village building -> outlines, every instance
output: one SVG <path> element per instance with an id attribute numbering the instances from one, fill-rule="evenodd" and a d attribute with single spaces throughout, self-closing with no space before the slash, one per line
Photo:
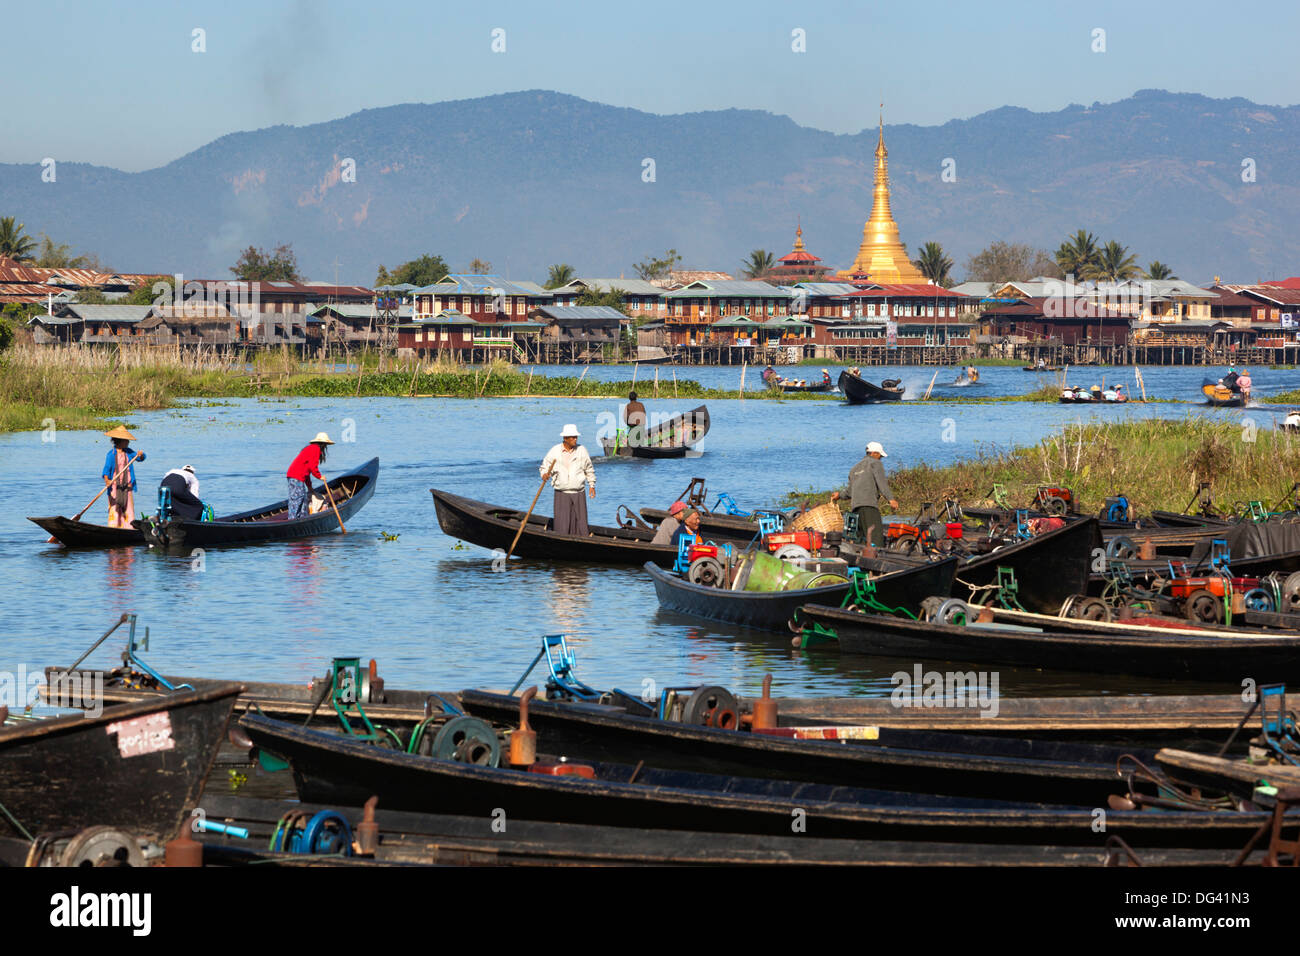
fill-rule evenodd
<path id="1" fill-rule="evenodd" d="M 669 313 L 664 322 L 669 346 L 702 346 L 708 344 L 710 328 L 716 321 L 732 316 L 744 316 L 757 323 L 788 314 L 790 291 L 761 281 L 700 279 L 665 294 Z"/>
<path id="2" fill-rule="evenodd" d="M 436 315 L 445 311 L 454 311 L 471 318 L 480 323 L 497 323 L 512 319 L 523 321 L 531 308 L 552 302 L 554 295 L 531 282 L 527 286 L 492 275 L 452 274 L 432 284 L 413 291 L 414 304 L 413 319 L 418 320 Z"/>
<path id="3" fill-rule="evenodd" d="M 632 319 L 616 309 L 608 306 L 571 306 L 545 305 L 532 310 L 529 317 L 541 327 L 539 346 L 545 361 L 578 363 L 583 362 L 617 361 L 623 348 L 626 329 L 632 325 Z"/>
<path id="4" fill-rule="evenodd" d="M 794 285 L 799 283 L 820 282 L 830 270 L 827 266 L 820 265 L 822 258 L 813 255 L 804 248 L 801 224 L 796 228 L 796 237 L 793 250 L 777 260 L 777 264 L 761 278 L 772 283 L 782 285 Z"/>
<path id="5" fill-rule="evenodd" d="M 581 295 L 588 291 L 601 293 L 619 290 L 622 294 L 624 309 L 633 319 L 662 319 L 668 316 L 668 307 L 664 297 L 664 289 L 646 280 L 640 279 L 579 277 L 564 286 L 551 290 L 554 298 L 553 304 L 559 306 L 574 306 Z"/>

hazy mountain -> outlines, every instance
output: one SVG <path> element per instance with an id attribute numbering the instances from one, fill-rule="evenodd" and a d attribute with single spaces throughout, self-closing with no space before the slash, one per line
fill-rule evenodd
<path id="1" fill-rule="evenodd" d="M 683 267 L 737 270 L 750 249 L 788 252 L 800 216 L 807 247 L 837 269 L 851 264 L 870 205 L 875 126 L 851 137 L 805 128 L 782 116 L 744 109 L 665 116 L 598 104 L 553 92 L 529 91 L 472 100 L 369 110 L 328 123 L 233 133 L 158 169 L 133 174 L 84 164 L 59 163 L 56 183 L 42 182 L 40 165 L 0 165 L 0 211 L 125 271 L 179 271 L 201 277 L 225 277 L 243 246 L 291 243 L 310 278 L 371 283 L 380 262 L 390 266 L 430 251 L 460 269 L 479 256 L 510 277 L 543 279 L 550 263 L 568 262 L 581 274 L 633 275 L 631 264 L 673 246 L 684 255 Z M 1010 106 L 935 127 L 887 126 L 895 215 L 910 251 L 929 239 L 941 242 L 959 265 L 994 239 L 1025 242 L 1053 249 L 1077 227 L 1126 243 L 1144 264 L 1158 258 L 1192 281 L 1283 277 L 1300 269 L 1300 107 L 1268 107 L 1241 100 L 1143 90 L 1122 102 L 1038 114 Z M 1242 182 L 1243 159 L 1254 159 L 1256 182 Z M 355 160 L 356 182 L 343 181 L 341 163 Z M 947 157 L 955 162 L 956 182 L 940 178 Z M 643 181 L 645 159 L 654 160 L 654 182 Z"/>

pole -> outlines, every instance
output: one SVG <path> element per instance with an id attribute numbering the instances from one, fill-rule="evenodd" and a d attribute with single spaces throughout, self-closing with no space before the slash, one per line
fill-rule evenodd
<path id="1" fill-rule="evenodd" d="M 325 489 L 330 502 L 340 526 L 342 533 L 346 534 L 346 529 L 333 499 L 329 484 L 326 481 L 325 485 Z"/>
<path id="2" fill-rule="evenodd" d="M 138 453 L 112 477 L 109 483 L 104 486 L 99 492 L 72 520 L 79 520 L 95 503 L 104 493 L 139 457 Z M 57 538 L 52 536 L 47 539 L 47 543 L 57 543 Z"/>
<path id="3" fill-rule="evenodd" d="M 510 547 L 506 553 L 507 560 L 512 555 L 513 550 L 522 534 L 523 531 L 540 496 L 541 492 L 550 478 L 553 471 L 553 468 L 544 475 L 532 502 L 529 507 Z"/>

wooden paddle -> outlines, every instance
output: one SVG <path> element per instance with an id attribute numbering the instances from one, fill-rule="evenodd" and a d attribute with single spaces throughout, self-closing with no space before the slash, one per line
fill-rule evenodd
<path id="1" fill-rule="evenodd" d="M 346 529 L 336 506 L 328 483 L 323 483 L 328 497 L 337 519 L 338 519 L 340 527 L 342 533 L 347 534 Z"/>
<path id="2" fill-rule="evenodd" d="M 540 497 L 542 491 L 549 480 L 554 470 L 552 467 L 543 477 L 540 485 L 529 508 L 526 513 L 518 531 L 509 549 L 506 553 L 507 560 L 512 555 L 513 549 L 517 544 L 536 504 Z"/>
<path id="3" fill-rule="evenodd" d="M 99 492 L 72 520 L 77 521 L 84 515 L 116 480 L 124 472 L 140 457 L 138 453 L 129 460 Z M 56 543 L 58 539 L 54 535 L 48 538 L 46 543 Z"/>

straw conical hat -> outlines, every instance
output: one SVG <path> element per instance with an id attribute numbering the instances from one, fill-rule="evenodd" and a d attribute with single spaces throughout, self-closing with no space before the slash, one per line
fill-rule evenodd
<path id="1" fill-rule="evenodd" d="M 109 432 L 103 433 L 108 437 L 115 439 L 134 440 L 134 436 L 128 432 L 124 426 L 119 426 Z"/>
<path id="2" fill-rule="evenodd" d="M 324 431 L 320 432 L 312 439 L 312 443 L 331 444 L 335 444 Z"/>

